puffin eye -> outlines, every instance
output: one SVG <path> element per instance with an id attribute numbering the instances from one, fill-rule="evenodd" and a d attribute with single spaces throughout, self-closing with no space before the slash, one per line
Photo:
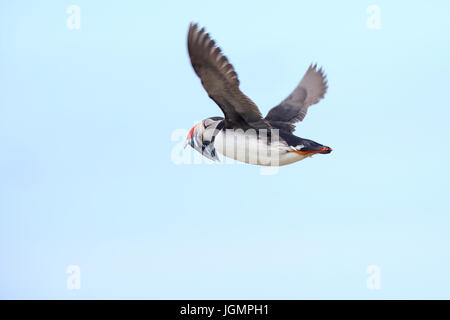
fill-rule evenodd
<path id="1" fill-rule="evenodd" d="M 205 120 L 204 121 L 204 127 L 206 128 L 210 126 L 213 122 L 211 119 L 207 119 Z"/>

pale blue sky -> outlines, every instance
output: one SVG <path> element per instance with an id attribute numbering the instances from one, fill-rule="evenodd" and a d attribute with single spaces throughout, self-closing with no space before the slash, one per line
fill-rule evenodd
<path id="1" fill-rule="evenodd" d="M 450 298 L 449 171 L 449 109 L 448 80 L 450 55 L 448 1 L 413 2 L 409 1 L 282 1 L 276 4 L 272 1 L 168 1 L 164 4 L 147 1 L 0 1 L 0 259 L 0 298 L 205 298 L 288 298 Z M 170 139 L 175 129 L 188 129 L 199 119 L 222 114 L 203 90 L 190 65 L 185 47 L 188 24 L 193 20 L 205 25 L 234 65 L 240 77 L 242 90 L 265 112 L 282 100 L 295 86 L 311 62 L 319 62 L 328 74 L 329 90 L 323 102 L 311 108 L 304 122 L 297 126 L 297 135 L 331 146 L 335 151 L 281 168 L 277 175 L 261 175 L 257 167 L 243 164 L 223 165 L 174 165 L 170 153 L 177 143 Z M 381 267 L 381 290 L 366 289 L 366 267 L 373 264 Z M 81 8 L 81 30 L 68 30 L 66 8 L 73 3 Z M 381 30 L 368 30 L 366 8 L 374 3 L 381 8 Z M 66 289 L 67 266 L 78 265 L 81 269 L 81 290 Z"/>

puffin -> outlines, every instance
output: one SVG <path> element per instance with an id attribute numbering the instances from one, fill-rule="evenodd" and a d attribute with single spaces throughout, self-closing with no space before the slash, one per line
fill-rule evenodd
<path id="1" fill-rule="evenodd" d="M 207 158 L 214 161 L 219 161 L 218 152 L 226 157 L 249 164 L 265 166 L 282 166 L 302 160 L 317 154 L 331 154 L 331 148 L 311 140 L 299 137 L 293 134 L 296 123 L 304 119 L 310 106 L 318 103 L 324 96 L 328 87 L 327 79 L 322 68 L 318 68 L 316 64 L 311 64 L 298 85 L 283 101 L 269 111 L 265 118 L 255 103 L 240 90 L 238 76 L 233 66 L 204 28 L 199 28 L 198 23 L 190 23 L 187 38 L 187 48 L 191 64 L 208 95 L 219 107 L 223 113 L 223 117 L 218 116 L 206 118 L 193 126 L 187 134 L 185 146 L 190 146 Z"/>

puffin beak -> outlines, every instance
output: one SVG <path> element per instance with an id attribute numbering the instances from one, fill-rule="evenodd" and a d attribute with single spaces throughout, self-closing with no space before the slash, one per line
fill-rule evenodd
<path id="1" fill-rule="evenodd" d="M 206 144 L 204 144 L 202 136 L 199 136 L 195 130 L 195 129 L 198 124 L 197 124 L 190 130 L 187 136 L 184 147 L 185 148 L 189 145 L 195 150 L 207 158 L 213 161 L 220 162 L 220 160 L 217 155 L 216 151 L 212 143 Z"/>
<path id="2" fill-rule="evenodd" d="M 186 138 L 185 142 L 184 149 L 189 145 L 194 148 L 195 148 L 194 142 L 195 131 L 195 127 L 196 129 L 197 124 L 191 128 Z"/>

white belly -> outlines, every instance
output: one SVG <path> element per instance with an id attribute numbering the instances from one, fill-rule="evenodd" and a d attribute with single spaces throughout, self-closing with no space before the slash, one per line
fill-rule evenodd
<path id="1" fill-rule="evenodd" d="M 221 130 L 215 138 L 214 145 L 216 151 L 227 157 L 241 162 L 258 165 L 269 166 L 281 166 L 302 160 L 307 157 L 291 151 L 291 148 L 281 141 L 273 142 L 269 145 L 263 140 L 257 139 L 256 135 L 246 134 L 242 131 L 238 130 L 229 130 L 225 131 Z"/>

